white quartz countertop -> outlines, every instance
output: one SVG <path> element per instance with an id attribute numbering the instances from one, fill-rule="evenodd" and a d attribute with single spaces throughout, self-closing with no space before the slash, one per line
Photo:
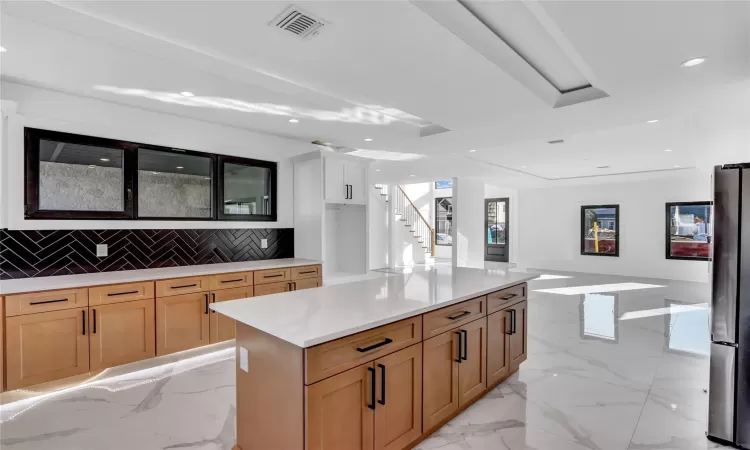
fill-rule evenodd
<path id="1" fill-rule="evenodd" d="M 215 303 L 209 306 L 220 313 L 300 347 L 306 348 L 454 304 L 533 279 L 538 275 L 500 270 L 444 267 L 406 274 L 396 274 L 379 278 L 318 288 L 246 299 Z"/>
<path id="2" fill-rule="evenodd" d="M 254 261 L 187 266 L 98 273 L 6 280 L 0 281 L 0 295 L 7 295 L 17 293 L 76 288 L 90 286 L 116 284 L 163 279 L 210 275 L 235 272 L 239 272 L 322 264 L 320 261 L 297 258 L 275 259 Z"/>

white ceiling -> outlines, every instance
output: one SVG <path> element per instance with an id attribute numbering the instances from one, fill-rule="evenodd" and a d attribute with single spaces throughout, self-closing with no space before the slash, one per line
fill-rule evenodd
<path id="1" fill-rule="evenodd" d="M 750 1 L 547 1 L 524 3 L 498 1 L 480 6 L 487 14 L 503 11 L 523 11 L 524 20 L 533 20 L 547 48 L 563 49 L 567 61 L 610 97 L 562 108 L 551 107 L 500 66 L 490 60 L 410 1 L 299 1 L 295 4 L 329 23 L 319 36 L 306 41 L 266 25 L 291 2 L 285 1 L 162 1 L 2 2 L 0 44 L 9 50 L 2 54 L 2 75 L 8 79 L 154 110 L 309 141 L 317 139 L 348 147 L 423 154 L 427 157 L 411 162 L 377 162 L 376 180 L 395 182 L 426 180 L 462 175 L 494 177 L 516 187 L 570 182 L 570 178 L 591 181 L 620 180 L 637 175 L 610 175 L 643 172 L 640 177 L 750 158 Z M 447 128 L 452 131 L 421 139 L 417 120 L 386 109 L 396 109 Z M 708 63 L 689 69 L 679 67 L 682 60 L 707 55 Z M 197 96 L 186 100 L 175 93 L 191 91 Z M 565 144 L 549 145 L 545 141 L 564 138 Z"/>

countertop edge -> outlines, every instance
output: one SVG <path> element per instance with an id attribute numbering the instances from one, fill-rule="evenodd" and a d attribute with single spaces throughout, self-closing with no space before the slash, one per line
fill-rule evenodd
<path id="1" fill-rule="evenodd" d="M 132 283 L 147 281 L 156 281 L 165 279 L 215 275 L 226 273 L 273 269 L 285 267 L 297 267 L 311 265 L 322 265 L 322 261 L 299 258 L 281 258 L 276 259 L 188 266 L 183 266 L 125 271 L 106 272 L 33 278 L 27 278 L 7 280 L 0 280 L 0 295 L 9 295 L 98 286 Z M 32 289 L 20 286 L 29 284 L 33 285 Z"/>

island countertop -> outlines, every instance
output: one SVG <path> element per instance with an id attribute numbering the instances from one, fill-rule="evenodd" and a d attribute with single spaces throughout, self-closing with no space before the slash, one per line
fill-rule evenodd
<path id="1" fill-rule="evenodd" d="M 368 280 L 246 299 L 213 303 L 210 308 L 231 318 L 302 348 L 306 348 L 411 317 L 500 290 L 536 278 L 536 274 L 488 269 L 441 267 L 435 269 L 405 274 L 396 274 Z"/>

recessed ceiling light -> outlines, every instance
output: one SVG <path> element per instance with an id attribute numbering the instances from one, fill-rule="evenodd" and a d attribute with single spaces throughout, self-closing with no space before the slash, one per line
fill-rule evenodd
<path id="1" fill-rule="evenodd" d="M 369 142 L 370 142 L 374 139 L 370 138 L 365 138 L 364 141 Z"/>
<path id="2" fill-rule="evenodd" d="M 184 167 L 182 166 L 176 166 L 177 169 L 184 169 Z"/>
<path id="3" fill-rule="evenodd" d="M 678 165 L 674 165 L 674 168 L 679 168 L 682 166 Z"/>
<path id="4" fill-rule="evenodd" d="M 111 160 L 108 158 L 100 158 L 100 161 L 107 162 Z"/>
<path id="5" fill-rule="evenodd" d="M 527 166 L 526 165 L 522 165 L 521 168 L 526 168 Z"/>
<path id="6" fill-rule="evenodd" d="M 471 150 L 468 151 L 470 152 L 476 152 L 476 150 L 475 149 L 471 149 Z"/>
<path id="7" fill-rule="evenodd" d="M 185 97 L 193 97 L 194 95 L 193 93 L 186 91 L 184 91 L 179 94 Z"/>
<path id="8" fill-rule="evenodd" d="M 414 174 L 410 174 L 410 177 L 414 177 L 415 175 Z"/>
<path id="9" fill-rule="evenodd" d="M 693 67 L 701 64 L 705 62 L 707 59 L 706 57 L 696 57 L 698 58 L 693 58 L 685 61 L 681 63 L 681 67 Z"/>
<path id="10" fill-rule="evenodd" d="M 669 149 L 666 149 L 663 151 L 667 152 L 671 152 L 673 150 Z"/>
<path id="11" fill-rule="evenodd" d="M 659 120 L 658 119 L 654 119 L 652 120 L 648 120 L 647 123 L 651 124 L 659 122 Z"/>
<path id="12" fill-rule="evenodd" d="M 300 121 L 297 119 L 289 119 L 289 122 L 292 123 L 297 123 Z"/>
<path id="13" fill-rule="evenodd" d="M 376 172 L 380 172 L 382 170 L 380 169 L 375 169 Z"/>
<path id="14" fill-rule="evenodd" d="M 8 51 L 4 48 L 4 47 L 0 46 L 0 53 Z"/>

